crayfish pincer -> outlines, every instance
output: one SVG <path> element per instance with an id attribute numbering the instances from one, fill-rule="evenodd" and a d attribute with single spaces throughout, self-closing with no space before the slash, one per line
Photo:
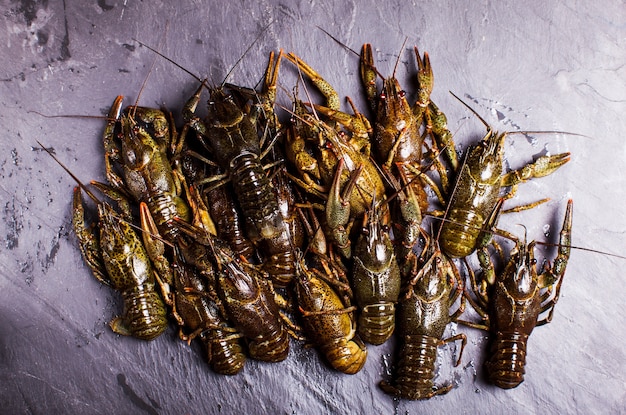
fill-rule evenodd
<path id="1" fill-rule="evenodd" d="M 558 299 L 571 248 L 571 234 L 573 202 L 569 199 L 559 240 L 557 257 L 552 266 L 545 264 L 543 272 L 537 273 L 537 262 L 534 256 L 535 241 L 527 244 L 518 240 L 510 254 L 510 258 L 502 273 L 495 275 L 491 261 L 487 259 L 480 260 L 487 276 L 488 294 L 485 285 L 480 288 L 476 285 L 475 278 L 470 274 L 478 301 L 475 307 L 485 320 L 486 325 L 495 336 L 491 344 L 490 356 L 485 365 L 488 379 L 497 386 L 506 389 L 515 388 L 524 381 L 527 340 L 534 328 L 550 322 Z M 490 281 L 490 275 L 496 278 Z M 545 317 L 539 318 L 545 313 Z"/>
<path id="2" fill-rule="evenodd" d="M 463 291 L 463 282 L 453 263 L 442 254 L 435 240 L 425 250 L 423 266 L 405 286 L 399 302 L 397 317 L 398 323 L 398 332 L 401 338 L 401 346 L 396 376 L 392 384 L 382 380 L 380 387 L 387 393 L 401 398 L 413 400 L 429 399 L 434 396 L 444 394 L 452 389 L 452 384 L 434 387 L 435 367 L 437 355 L 437 347 L 452 341 L 463 340 L 456 366 L 460 363 L 462 352 L 466 342 L 465 334 L 459 334 L 446 339 L 442 339 L 447 324 L 457 318 L 464 310 L 465 303 L 462 296 L 459 308 L 450 316 L 450 310 Z"/>

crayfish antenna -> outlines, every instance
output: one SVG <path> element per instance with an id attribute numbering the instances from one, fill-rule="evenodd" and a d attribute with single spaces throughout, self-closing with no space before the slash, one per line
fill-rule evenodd
<path id="1" fill-rule="evenodd" d="M 234 64 L 228 72 L 220 85 L 220 89 L 224 87 L 228 78 L 241 62 L 246 55 L 252 48 L 256 43 L 265 33 L 274 22 L 275 21 L 270 21 L 261 31 L 240 57 Z"/>
<path id="2" fill-rule="evenodd" d="M 54 154 L 53 151 L 47 148 L 40 142 L 36 140 L 39 146 L 47 153 L 74 179 L 81 189 L 87 193 L 90 198 L 97 204 L 101 204 L 102 203 L 82 182 L 79 178 L 70 171 L 68 167 L 63 164 Z"/>
<path id="3" fill-rule="evenodd" d="M 392 72 L 392 77 L 395 78 L 396 76 L 396 72 L 402 53 L 402 49 L 403 51 L 405 47 L 408 40 L 408 37 L 405 37 L 405 38 L 398 54 L 394 67 L 393 74 Z"/>
<path id="4" fill-rule="evenodd" d="M 516 131 L 506 132 L 507 135 L 520 134 L 524 135 L 541 134 L 563 134 L 567 135 L 578 136 L 587 138 L 592 139 L 592 137 L 583 134 L 564 131 L 554 130 L 526 130 L 522 131 Z M 491 131 L 492 127 L 468 104 L 455 94 L 450 91 L 448 92 L 454 97 L 473 113 L 483 124 L 487 129 L 487 130 Z"/>
<path id="5" fill-rule="evenodd" d="M 140 98 L 147 84 L 147 82 L 156 64 L 157 56 L 155 56 L 148 72 L 146 76 L 143 81 L 138 93 L 133 107 L 133 111 L 132 118 L 134 118 L 137 106 Z M 167 20 L 163 35 L 159 47 L 161 48 L 165 42 L 166 37 L 169 27 L 169 20 Z"/>

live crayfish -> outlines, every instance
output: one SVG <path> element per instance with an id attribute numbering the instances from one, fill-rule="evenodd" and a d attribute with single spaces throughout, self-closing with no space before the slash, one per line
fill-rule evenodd
<path id="1" fill-rule="evenodd" d="M 174 156 L 178 146 L 176 131 L 170 114 L 166 111 L 143 107 L 129 106 L 121 112 L 123 96 L 118 96 L 111 107 L 107 125 L 104 132 L 105 164 L 106 176 L 110 184 L 116 188 L 128 192 L 137 202 L 145 203 L 162 236 L 173 243 L 180 234 L 176 224 L 175 217 L 187 221 L 191 218 L 189 207 L 181 196 L 183 191 L 182 174 L 172 169 L 169 156 Z M 123 173 L 123 178 L 116 173 L 114 167 L 117 161 Z M 121 148 L 117 145 L 116 140 L 121 141 Z"/>
<path id="2" fill-rule="evenodd" d="M 204 193 L 204 203 L 208 209 L 208 213 L 214 222 L 217 236 L 226 242 L 236 254 L 248 260 L 252 259 L 257 254 L 253 242 L 246 236 L 244 219 L 235 201 L 229 183 L 221 186 L 215 186 Z M 217 166 L 213 166 L 198 159 L 198 158 L 188 146 L 181 156 L 180 165 L 183 172 L 189 183 L 199 183 L 212 176 L 221 175 L 222 171 Z M 187 139 L 186 144 L 192 144 Z"/>
<path id="3" fill-rule="evenodd" d="M 542 273 L 537 271 L 537 262 L 534 256 L 535 242 L 517 241 L 510 253 L 510 258 L 503 271 L 496 274 L 491 261 L 486 257 L 481 258 L 481 266 L 485 273 L 482 282 L 479 286 L 469 267 L 473 290 L 478 300 L 474 307 L 484 319 L 485 325 L 495 336 L 491 341 L 490 355 L 485 364 L 488 379 L 497 386 L 507 389 L 516 387 L 523 382 L 525 372 L 527 341 L 534 328 L 550 322 L 558 299 L 571 249 L 571 235 L 573 203 L 570 199 L 567 206 L 558 246 L 558 253 L 553 265 L 545 265 Z M 548 313 L 545 317 L 539 318 L 543 313 Z"/>
<path id="4" fill-rule="evenodd" d="M 457 173 L 451 196 L 446 208 L 446 214 L 440 230 L 440 242 L 442 250 L 451 257 L 464 257 L 472 253 L 475 249 L 488 243 L 490 238 L 489 231 L 496 226 L 503 200 L 513 196 L 519 184 L 530 179 L 549 175 L 569 161 L 570 152 L 542 156 L 520 169 L 503 174 L 504 143 L 507 136 L 512 133 L 498 133 L 474 112 L 487 128 L 487 133 L 479 143 L 469 148 Z M 501 196 L 502 187 L 512 187 L 507 196 Z M 529 208 L 545 201 L 544 200 L 521 208 Z"/>
<path id="5" fill-rule="evenodd" d="M 287 286 L 293 278 L 297 251 L 304 245 L 304 229 L 296 205 L 296 195 L 283 165 L 272 174 L 271 182 L 276 193 L 279 211 L 283 219 L 286 231 L 273 238 L 259 241 L 259 250 L 263 256 L 261 259 L 263 270 L 269 274 L 277 286 Z"/>
<path id="6" fill-rule="evenodd" d="M 372 137 L 377 161 L 381 165 L 398 196 L 397 209 L 391 211 L 396 225 L 394 234 L 399 242 L 398 257 L 402 263 L 409 262 L 413 247 L 417 241 L 422 218 L 428 207 L 428 199 L 424 187 L 426 183 L 440 196 L 440 191 L 435 183 L 421 171 L 422 167 L 424 141 L 429 132 L 434 138 L 432 145 L 433 149 L 444 147 L 452 165 L 456 166 L 456 154 L 454 150 L 454 143 L 441 118 L 442 113 L 431 104 L 430 95 L 433 89 L 433 73 L 428 53 L 421 57 L 416 46 L 414 49 L 418 67 L 417 78 L 418 84 L 417 99 L 413 107 L 409 104 L 406 92 L 401 87 L 394 74 L 390 77 L 383 79 L 382 89 L 379 94 L 376 83 L 379 74 L 375 66 L 371 44 L 363 44 L 360 57 L 360 73 L 368 101 L 375 115 L 374 128 Z M 438 162 L 435 154 L 432 161 L 438 168 L 443 188 L 447 188 L 447 174 L 442 164 Z M 431 122 L 434 116 L 436 123 Z"/>
<path id="7" fill-rule="evenodd" d="M 378 169 L 369 157 L 369 121 L 353 108 L 356 114 L 350 115 L 339 111 L 339 100 L 336 91 L 312 68 L 293 53 L 289 53 L 285 57 L 295 64 L 300 72 L 308 76 L 325 97 L 327 107 L 313 105 L 317 111 L 322 111 L 328 118 L 329 122 L 321 121 L 317 114 L 306 111 L 304 104 L 296 99 L 292 127 L 287 134 L 287 156 L 294 164 L 301 177 L 293 179 L 309 192 L 326 200 L 325 216 L 327 225 L 335 243 L 345 257 L 351 257 L 349 231 L 354 220 L 365 212 L 376 201 L 384 201 L 384 184 Z M 335 123 L 345 127 L 351 135 L 334 127 Z"/>
<path id="8" fill-rule="evenodd" d="M 289 332 L 283 322 L 283 317 L 276 302 L 276 294 L 270 281 L 257 267 L 238 258 L 226 243 L 218 238 L 206 225 L 208 221 L 207 209 L 202 200 L 192 186 L 190 190 L 194 219 L 192 224 L 179 220 L 180 230 L 190 238 L 180 238 L 178 243 L 181 248 L 182 255 L 187 262 L 195 266 L 205 277 L 209 284 L 210 291 L 214 293 L 213 297 L 222 311 L 223 315 L 248 342 L 248 349 L 252 358 L 263 361 L 276 362 L 284 360 L 289 353 Z"/>
<path id="9" fill-rule="evenodd" d="M 395 328 L 396 305 L 400 292 L 401 280 L 399 268 L 387 227 L 382 225 L 378 207 L 374 206 L 372 210 L 365 213 L 363 229 L 354 247 L 352 279 L 355 301 L 359 308 L 358 333 L 364 341 L 376 345 L 384 343 L 392 334 Z"/>
<path id="10" fill-rule="evenodd" d="M 329 263 L 320 257 L 315 260 L 317 264 L 310 268 L 305 262 L 304 255 L 300 254 L 297 265 L 298 273 L 295 282 L 295 291 L 303 321 L 303 328 L 315 345 L 324 355 L 333 368 L 347 374 L 354 374 L 361 370 L 367 358 L 367 349 L 356 332 L 356 322 L 354 316 L 355 307 L 349 305 L 325 279 L 339 283 L 329 271 Z M 326 271 L 328 275 L 324 275 L 324 271 L 320 270 L 318 266 Z"/>
<path id="11" fill-rule="evenodd" d="M 156 288 L 157 281 L 161 287 L 165 286 L 164 282 L 160 281 L 142 241 L 131 226 L 112 211 L 109 205 L 102 203 L 98 205 L 99 217 L 99 238 L 92 234 L 84 227 L 83 207 L 79 187 L 74 190 L 73 215 L 73 225 L 80 242 L 84 257 L 94 258 L 101 255 L 97 262 L 87 261 L 97 279 L 121 293 L 124 300 L 124 310 L 122 316 L 114 319 L 110 324 L 114 332 L 124 335 L 130 335 L 147 340 L 153 340 L 167 329 L 167 311 L 164 303 Z M 94 248 L 100 252 L 85 252 Z M 169 288 L 161 288 L 163 292 L 167 292 Z"/>
<path id="12" fill-rule="evenodd" d="M 460 334 L 442 340 L 447 323 L 455 320 L 464 311 L 463 290 L 464 284 L 454 265 L 440 250 L 435 239 L 425 248 L 421 269 L 415 271 L 413 278 L 405 284 L 400 298 L 397 315 L 398 325 L 398 332 L 401 338 L 401 345 L 395 378 L 391 383 L 382 380 L 380 387 L 388 394 L 411 400 L 428 399 L 434 396 L 447 393 L 452 388 L 452 384 L 435 387 L 433 383 L 438 346 L 461 339 L 462 345 L 456 365 L 460 363 L 463 349 L 466 343 L 466 335 Z M 461 302 L 457 310 L 450 316 L 450 309 L 460 297 Z"/>
<path id="13" fill-rule="evenodd" d="M 173 304 L 173 314 L 180 326 L 179 335 L 181 339 L 190 342 L 198 336 L 205 347 L 208 362 L 216 373 L 234 375 L 243 369 L 246 358 L 240 343 L 241 335 L 237 330 L 230 326 L 221 314 L 219 308 L 215 302 L 215 288 L 197 274 L 195 269 L 187 264 L 178 255 L 172 265 L 174 281 Z M 190 334 L 184 333 L 183 328 L 191 330 Z"/>
<path id="14" fill-rule="evenodd" d="M 79 246 L 85 261 L 98 281 L 120 292 L 124 301 L 124 309 L 121 317 L 114 318 L 110 323 L 112 330 L 118 334 L 131 335 L 140 339 L 149 340 L 155 339 L 167 329 L 167 310 L 161 295 L 168 296 L 169 288 L 166 283 L 167 278 L 160 278 L 152 264 L 143 242 L 131 225 L 132 219 L 127 212 L 118 213 L 108 203 L 100 201 L 67 167 L 60 162 L 52 152 L 39 143 L 39 144 L 78 184 L 73 193 L 72 212 L 72 225 L 79 242 Z M 84 208 L 81 188 L 97 203 L 98 215 L 97 233 L 85 226 Z M 124 197 L 114 190 L 102 187 L 110 197 L 124 204 Z M 157 283 L 160 288 L 161 294 L 157 290 Z"/>
<path id="15" fill-rule="evenodd" d="M 377 160 L 387 171 L 391 173 L 392 166 L 402 170 L 407 178 L 411 183 L 410 187 L 420 202 L 420 208 L 425 211 L 427 207 L 427 198 L 421 182 L 412 180 L 419 176 L 419 166 L 422 160 L 423 137 L 420 130 L 423 119 L 425 107 L 427 107 L 432 89 L 432 68 L 427 54 L 425 54 L 423 62 L 416 48 L 416 54 L 421 76 L 418 77 L 420 85 L 418 100 L 413 108 L 409 105 L 406 95 L 395 76 L 384 78 L 382 92 L 377 92 L 376 81 L 378 74 L 374 63 L 371 44 L 364 44 L 362 48 L 360 70 L 362 79 L 370 105 L 375 114 L 373 137 L 374 147 Z"/>
<path id="16" fill-rule="evenodd" d="M 292 249 L 291 245 L 285 243 L 284 235 L 290 233 L 278 206 L 278 196 L 270 181 L 262 163 L 263 156 L 269 149 L 262 149 L 259 135 L 268 131 L 272 134 L 277 134 L 271 127 L 277 128 L 274 116 L 263 112 L 272 108 L 281 56 L 275 60 L 272 52 L 267 66 L 263 91 L 257 95 L 259 109 L 255 112 L 248 111 L 222 86 L 210 88 L 210 99 L 208 103 L 208 115 L 204 121 L 194 114 L 204 87 L 204 82 L 184 106 L 183 115 L 188 124 L 197 132 L 199 139 L 225 173 L 224 181 L 230 181 L 238 204 L 247 223 L 248 235 L 256 245 L 262 245 L 271 261 L 282 260 L 281 254 Z M 274 279 L 277 284 L 286 285 L 294 274 L 293 261 L 283 261 L 278 265 L 282 267 L 281 274 Z M 266 126 L 256 125 L 261 113 L 268 122 Z M 232 87 L 239 94 L 243 89 Z"/>
<path id="17" fill-rule="evenodd" d="M 279 308 L 275 301 L 274 293 L 269 282 L 252 266 L 246 267 L 232 256 L 232 252 L 225 246 L 214 244 L 212 248 L 216 256 L 217 270 L 217 294 L 222 301 L 232 323 L 248 340 L 248 347 L 251 357 L 263 361 L 276 362 L 284 360 L 289 352 L 289 333 L 283 322 Z"/>

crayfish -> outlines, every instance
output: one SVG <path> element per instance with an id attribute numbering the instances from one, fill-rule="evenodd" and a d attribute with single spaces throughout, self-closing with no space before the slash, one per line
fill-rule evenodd
<path id="1" fill-rule="evenodd" d="M 121 317 L 114 318 L 110 323 L 112 330 L 120 335 L 129 335 L 146 340 L 155 339 L 167 329 L 167 310 L 162 295 L 166 298 L 169 294 L 169 287 L 167 283 L 172 279 L 166 275 L 159 276 L 149 257 L 148 249 L 156 249 L 152 247 L 146 247 L 132 226 L 132 217 L 128 207 L 128 202 L 123 195 L 113 189 L 98 183 L 98 187 L 122 207 L 122 212 L 118 213 L 106 202 L 100 201 L 49 149 L 38 143 L 79 185 L 74 188 L 72 207 L 72 225 L 79 242 L 79 246 L 84 259 L 97 280 L 121 293 L 124 301 L 124 310 Z M 98 215 L 97 233 L 85 226 L 84 207 L 81 189 L 85 191 L 97 205 Z M 161 293 L 157 292 L 157 284 L 160 288 Z"/>
<path id="2" fill-rule="evenodd" d="M 394 232 L 398 245 L 398 257 L 402 264 L 409 262 L 412 256 L 412 248 L 416 244 L 423 216 L 428 207 L 428 199 L 425 189 L 425 184 L 429 185 L 438 196 L 442 198 L 438 186 L 422 171 L 423 149 L 426 145 L 425 139 L 429 134 L 433 137 L 432 146 L 432 162 L 438 168 L 444 190 L 448 187 L 446 170 L 437 159 L 438 148 L 444 148 L 451 164 L 455 168 L 457 163 L 453 140 L 445 124 L 445 115 L 435 107 L 430 98 L 434 83 L 433 72 L 428 53 L 421 57 L 417 47 L 414 48 L 418 69 L 416 78 L 418 82 L 417 99 L 414 105 L 410 105 L 406 94 L 395 77 L 395 67 L 393 76 L 383 79 L 382 88 L 379 94 L 376 83 L 379 73 L 375 66 L 371 44 L 363 44 L 360 57 L 360 70 L 362 82 L 375 119 L 372 138 L 376 157 L 394 190 L 398 195 L 398 200 L 392 212 L 395 225 Z"/>
<path id="3" fill-rule="evenodd" d="M 215 301 L 215 287 L 210 284 L 213 280 L 207 281 L 200 277 L 194 268 L 185 263 L 178 253 L 172 265 L 174 281 L 174 288 L 172 305 L 174 317 L 179 325 L 179 337 L 189 343 L 198 336 L 205 346 L 207 359 L 213 370 L 220 374 L 233 375 L 243 370 L 246 358 L 240 343 L 241 334 L 227 323 Z M 183 331 L 183 327 L 192 331 L 188 334 Z"/>
<path id="4" fill-rule="evenodd" d="M 395 326 L 396 305 L 400 292 L 401 280 L 399 268 L 387 227 L 382 224 L 378 206 L 374 206 L 371 211 L 366 212 L 362 232 L 355 245 L 353 257 L 352 286 L 353 285 L 356 304 L 359 308 L 358 331 L 362 339 L 367 342 L 376 345 L 384 343 L 393 333 Z"/>
<path id="5" fill-rule="evenodd" d="M 517 241 L 510 253 L 510 258 L 504 270 L 496 275 L 493 264 L 488 256 L 479 257 L 485 274 L 482 283 L 478 285 L 474 275 L 469 267 L 473 290 L 476 295 L 477 303 L 472 304 L 486 324 L 474 326 L 489 329 L 495 336 L 492 340 L 489 358 L 485 364 L 488 379 L 497 386 L 507 389 L 516 387 L 524 381 L 527 339 L 535 327 L 549 323 L 552 319 L 555 306 L 558 300 L 571 248 L 571 236 L 573 201 L 569 200 L 567 206 L 559 241 L 557 258 L 552 265 L 546 264 L 542 272 L 537 272 L 537 262 L 534 256 L 535 242 Z M 539 318 L 543 313 L 549 313 L 543 318 Z"/>
<path id="6" fill-rule="evenodd" d="M 490 238 L 490 231 L 496 226 L 503 200 L 512 197 L 515 193 L 519 184 L 533 178 L 548 176 L 570 160 L 570 153 L 540 156 L 535 162 L 528 164 L 520 169 L 503 174 L 504 148 L 505 139 L 510 133 L 497 133 L 479 116 L 468 106 L 487 128 L 487 133 L 478 144 L 472 146 L 468 149 L 457 174 L 450 199 L 446 208 L 446 214 L 440 230 L 440 242 L 442 250 L 448 255 L 454 258 L 464 257 L 472 253 L 475 249 L 488 243 Z M 512 209 L 516 211 L 530 208 L 546 201 L 545 199 L 529 205 Z M 500 195 L 502 187 L 512 187 L 504 198 Z"/>
<path id="7" fill-rule="evenodd" d="M 182 174 L 172 168 L 169 158 L 170 155 L 174 156 L 178 147 L 177 135 L 170 112 L 144 107 L 130 106 L 121 111 L 123 96 L 118 96 L 111 107 L 107 125 L 104 132 L 105 166 L 106 177 L 112 186 L 131 195 L 138 203 L 145 203 L 161 235 L 167 240 L 173 243 L 180 234 L 175 218 L 190 221 L 190 208 L 182 196 L 184 186 Z M 124 175 L 120 176 L 114 170 L 115 161 L 119 165 Z M 121 142 L 121 148 L 116 144 L 117 139 Z"/>
<path id="8" fill-rule="evenodd" d="M 351 256 L 349 231 L 354 220 L 368 210 L 374 200 L 379 201 L 384 200 L 384 183 L 377 166 L 369 159 L 369 121 L 355 110 L 355 115 L 350 115 L 339 111 L 339 101 L 336 91 L 312 68 L 291 52 L 286 57 L 297 66 L 298 70 L 307 75 L 326 98 L 326 107 L 314 105 L 315 110 L 322 112 L 330 121 L 321 121 L 317 114 L 306 111 L 304 103 L 296 100 L 292 127 L 287 134 L 287 156 L 294 164 L 301 177 L 294 177 L 294 181 L 310 193 L 320 197 L 326 201 L 325 213 L 327 226 L 335 244 L 346 258 Z M 336 123 L 349 130 L 350 136 L 343 130 L 335 128 Z"/>
<path id="9" fill-rule="evenodd" d="M 184 106 L 183 115 L 189 126 L 196 131 L 198 138 L 207 151 L 214 157 L 224 174 L 203 180 L 207 183 L 215 182 L 214 186 L 230 182 L 238 205 L 247 224 L 247 232 L 252 241 L 261 248 L 261 255 L 267 255 L 270 269 L 277 261 L 281 261 L 273 269 L 280 268 L 280 275 L 275 276 L 274 281 L 280 285 L 287 285 L 293 275 L 293 261 L 284 259 L 285 253 L 291 251 L 292 247 L 284 237 L 290 233 L 278 205 L 279 196 L 263 166 L 262 159 L 272 146 L 263 150 L 259 135 L 265 135 L 266 130 L 271 133 L 280 126 L 273 113 L 273 105 L 281 55 L 275 60 L 272 52 L 267 66 L 263 91 L 255 96 L 258 102 L 251 109 L 241 103 L 233 93 L 241 94 L 244 89 L 232 85 L 230 93 L 222 86 L 209 88 L 208 115 L 204 121 L 194 114 L 199 101 L 201 93 L 205 86 L 204 81 Z M 266 121 L 265 125 L 261 124 L 262 118 Z"/>
<path id="10" fill-rule="evenodd" d="M 355 307 L 348 304 L 327 281 L 337 281 L 329 267 L 328 261 L 317 262 L 321 269 L 325 269 L 327 275 L 317 267 L 310 268 L 305 262 L 304 257 L 301 253 L 297 265 L 298 274 L 295 283 L 296 296 L 303 319 L 303 327 L 311 338 L 315 346 L 319 348 L 333 368 L 347 374 L 354 374 L 361 370 L 367 358 L 367 349 L 356 332 L 356 322 L 354 316 Z"/>
<path id="11" fill-rule="evenodd" d="M 396 376 L 392 383 L 381 381 L 380 386 L 386 393 L 406 399 L 420 400 L 447 393 L 452 388 L 452 384 L 435 387 L 433 383 L 437 353 L 437 347 L 449 342 L 461 340 L 462 344 L 456 366 L 460 363 L 463 349 L 466 343 L 466 335 L 460 334 L 442 340 L 446 325 L 463 313 L 465 304 L 462 296 L 464 284 L 455 266 L 440 250 L 435 239 L 424 250 L 421 269 L 414 271 L 414 276 L 403 288 L 399 303 L 397 316 L 398 332 L 401 338 L 401 346 Z M 450 310 L 460 296 L 461 301 L 457 310 L 450 316 Z"/>

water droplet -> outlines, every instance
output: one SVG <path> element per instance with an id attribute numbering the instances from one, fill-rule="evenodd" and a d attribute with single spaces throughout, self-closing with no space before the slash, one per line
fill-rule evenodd
<path id="1" fill-rule="evenodd" d="M 550 230 L 551 228 L 549 224 L 547 224 L 543 226 L 543 233 L 545 237 L 549 237 L 550 235 Z"/>

